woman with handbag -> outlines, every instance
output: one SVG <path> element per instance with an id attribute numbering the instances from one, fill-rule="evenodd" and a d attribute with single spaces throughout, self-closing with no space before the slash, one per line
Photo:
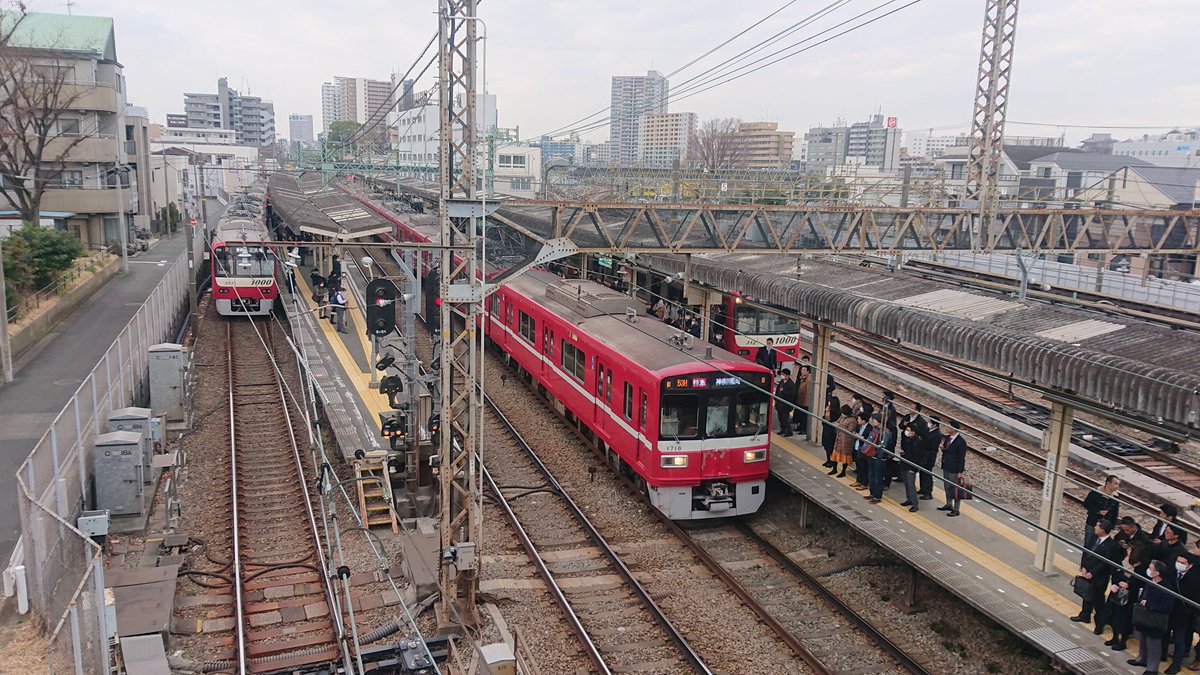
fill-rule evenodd
<path id="1" fill-rule="evenodd" d="M 1104 643 L 1115 651 L 1123 651 L 1133 630 L 1132 619 L 1133 610 L 1144 583 L 1142 578 L 1146 576 L 1149 562 L 1149 548 L 1140 542 L 1136 542 L 1126 547 L 1126 556 L 1122 564 L 1123 571 L 1114 573 L 1107 598 L 1106 607 L 1106 614 L 1114 636 Z"/>
<path id="2" fill-rule="evenodd" d="M 833 475 L 837 468 L 837 464 L 841 465 L 840 473 L 836 474 L 838 478 L 844 478 L 849 464 L 855 461 L 854 454 L 855 436 L 857 432 L 857 421 L 849 405 L 842 405 L 840 412 L 841 416 L 837 424 L 838 430 L 830 460 L 835 464 L 828 474 Z"/>
<path id="3" fill-rule="evenodd" d="M 1134 607 L 1132 620 L 1134 628 L 1139 632 L 1139 658 L 1126 661 L 1131 665 L 1147 667 L 1142 675 L 1157 675 L 1162 655 L 1163 640 L 1167 630 L 1169 614 L 1175 602 L 1175 598 L 1166 589 L 1174 591 L 1174 574 L 1167 574 L 1167 564 L 1160 560 L 1154 560 L 1149 565 L 1148 576 L 1154 583 L 1145 585 L 1142 592 L 1140 602 Z"/>

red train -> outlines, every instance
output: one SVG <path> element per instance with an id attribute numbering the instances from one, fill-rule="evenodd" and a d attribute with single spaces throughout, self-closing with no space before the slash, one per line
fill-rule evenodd
<path id="1" fill-rule="evenodd" d="M 536 269 L 509 281 L 489 298 L 483 327 L 488 339 L 540 388 L 568 420 L 579 423 L 614 468 L 635 478 L 657 508 L 672 519 L 698 519 L 754 513 L 763 503 L 769 467 L 771 416 L 771 372 L 722 349 L 685 340 L 679 331 L 642 313 L 639 301 L 591 281 L 567 280 Z M 436 236 L 436 219 L 416 214 L 408 224 L 376 208 L 397 223 L 397 240 L 427 242 Z M 437 314 L 437 277 L 425 268 L 423 314 L 430 320 Z"/>
<path id="2" fill-rule="evenodd" d="M 634 476 L 658 509 L 672 519 L 696 519 L 754 513 L 762 504 L 769 467 L 771 372 L 723 350 L 684 342 L 679 331 L 641 314 L 639 302 L 594 282 L 564 279 L 536 269 L 511 280 L 490 297 L 485 334 L 543 389 L 567 419 L 577 419 L 615 468 Z"/>
<path id="3" fill-rule="evenodd" d="M 277 280 L 277 259 L 275 253 L 261 243 L 270 240 L 269 228 L 264 224 L 262 187 L 253 186 L 251 190 L 235 196 L 212 231 L 211 253 L 212 294 L 218 313 L 225 316 L 260 316 L 270 314 L 279 295 Z"/>

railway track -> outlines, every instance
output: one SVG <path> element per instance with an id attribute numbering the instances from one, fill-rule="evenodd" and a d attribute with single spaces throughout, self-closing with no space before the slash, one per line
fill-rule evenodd
<path id="1" fill-rule="evenodd" d="M 489 454 L 494 457 L 498 453 L 497 444 L 503 438 L 521 452 L 553 498 L 549 501 L 520 499 L 530 494 L 528 485 L 508 489 L 497 484 L 490 470 L 485 477 L 491 491 L 497 498 L 528 553 L 580 641 L 597 672 L 610 673 L 638 668 L 662 672 L 712 672 L 689 642 L 665 614 L 612 546 L 608 543 L 508 419 L 489 402 L 490 434 Z M 508 482 L 515 478 L 517 467 L 510 464 L 496 471 Z"/>
<path id="2" fill-rule="evenodd" d="M 292 417 L 271 349 L 272 331 L 270 322 L 245 319 L 226 322 L 227 381 L 230 422 L 229 452 L 231 463 L 231 521 L 234 582 L 233 586 L 236 656 L 228 666 L 240 673 L 273 673 L 347 659 L 340 642 L 340 612 L 328 582 L 330 576 L 320 553 L 320 534 L 308 489 L 309 482 L 296 440 Z"/>

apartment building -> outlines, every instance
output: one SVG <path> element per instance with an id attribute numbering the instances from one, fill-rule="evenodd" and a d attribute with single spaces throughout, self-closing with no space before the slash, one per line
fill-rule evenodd
<path id="1" fill-rule="evenodd" d="M 275 142 L 276 124 L 273 103 L 256 96 L 245 95 L 229 87 L 227 78 L 218 78 L 218 90 L 216 94 L 200 93 L 184 93 L 184 113 L 187 128 L 206 128 L 231 129 L 235 131 L 237 144 L 259 147 L 273 146 Z"/>
<path id="2" fill-rule="evenodd" d="M 107 17 L 29 13 L 10 37 L 9 47 L 27 51 L 34 67 L 52 69 L 63 74 L 60 98 L 65 111 L 59 118 L 42 162 L 64 156 L 63 168 L 43 194 L 39 219 L 71 232 L 89 247 L 119 241 L 121 216 L 132 226 L 140 206 L 149 206 L 138 187 L 150 180 L 142 175 L 148 169 L 144 144 L 149 141 L 144 111 L 134 109 L 127 120 L 126 88 L 122 67 L 117 56 L 113 19 Z"/>
<path id="3" fill-rule="evenodd" d="M 694 155 L 698 122 L 697 114 L 689 112 L 668 113 L 644 115 L 640 121 L 637 148 L 637 160 L 641 166 L 670 168 L 677 162 L 684 164 Z"/>
<path id="4" fill-rule="evenodd" d="M 644 116 L 668 113 L 669 82 L 660 72 L 651 70 L 644 76 L 612 76 L 610 97 L 610 126 L 611 162 L 617 165 L 632 166 L 638 159 L 638 143 L 641 121 Z"/>
<path id="5" fill-rule="evenodd" d="M 737 136 L 739 151 L 738 162 L 742 168 L 761 170 L 781 170 L 788 169 L 793 156 L 795 132 L 779 130 L 777 122 L 744 122 L 739 125 Z"/>
<path id="6" fill-rule="evenodd" d="M 312 144 L 314 141 L 313 115 L 294 114 L 289 114 L 289 140 L 294 144 Z"/>

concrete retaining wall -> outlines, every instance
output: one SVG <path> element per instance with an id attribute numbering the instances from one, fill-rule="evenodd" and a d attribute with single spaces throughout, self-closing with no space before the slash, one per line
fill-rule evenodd
<path id="1" fill-rule="evenodd" d="M 120 259 L 115 257 L 84 282 L 74 287 L 58 298 L 57 304 L 12 334 L 11 339 L 13 358 L 15 362 L 27 350 L 51 332 L 69 313 L 75 309 L 116 275 L 120 268 Z"/>

